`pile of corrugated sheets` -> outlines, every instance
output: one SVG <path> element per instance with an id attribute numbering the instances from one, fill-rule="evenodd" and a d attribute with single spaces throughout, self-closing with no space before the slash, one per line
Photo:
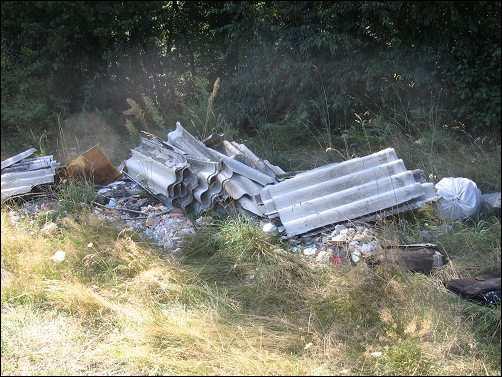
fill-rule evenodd
<path id="1" fill-rule="evenodd" d="M 264 188 L 260 194 L 263 214 L 271 218 L 279 218 L 288 236 L 293 236 L 318 231 L 324 227 L 357 219 L 362 220 L 372 220 L 376 218 L 395 214 L 417 208 L 430 201 L 437 199 L 433 184 L 424 182 L 423 173 L 419 170 L 410 171 L 406 169 L 402 160 L 398 158 L 393 148 L 388 149 L 363 157 L 326 165 L 297 175 L 292 178 Z"/>
<path id="2" fill-rule="evenodd" d="M 240 208 L 258 215 L 263 215 L 257 201 L 257 196 L 266 185 L 277 183 L 277 174 L 284 174 L 283 170 L 265 160 L 261 160 L 244 145 L 233 142 L 224 141 L 220 147 L 221 151 L 208 147 L 189 133 L 177 122 L 176 129 L 168 134 L 167 141 L 154 137 L 142 138 L 141 143 L 138 147 L 132 150 L 132 155 L 125 163 L 127 174 L 169 204 L 183 208 L 189 207 L 199 214 L 230 198 L 234 200 Z"/>
<path id="3" fill-rule="evenodd" d="M 59 165 L 54 159 L 52 155 L 40 157 L 29 158 L 37 149 L 31 148 L 25 151 L 7 159 L 1 162 L 1 200 L 17 195 L 23 194 L 31 191 L 34 186 L 51 183 L 53 183 L 56 169 Z"/>
<path id="4" fill-rule="evenodd" d="M 222 140 L 212 144 L 213 148 L 207 146 L 189 133 L 177 122 L 176 129 L 168 134 L 167 141 L 155 137 L 143 138 L 140 145 L 132 151 L 132 156 L 125 163 L 129 175 L 155 194 L 160 196 L 171 205 L 183 208 L 191 208 L 199 214 L 231 198 L 240 208 L 259 216 L 279 220 L 288 237 L 317 233 L 335 224 L 355 220 L 367 221 L 421 207 L 425 203 L 437 199 L 433 183 L 426 183 L 421 170 L 407 170 L 402 160 L 398 158 L 394 149 L 389 148 L 367 156 L 327 165 L 305 172 L 280 182 L 278 176 L 286 174 L 282 169 L 258 157 L 243 144 Z"/>

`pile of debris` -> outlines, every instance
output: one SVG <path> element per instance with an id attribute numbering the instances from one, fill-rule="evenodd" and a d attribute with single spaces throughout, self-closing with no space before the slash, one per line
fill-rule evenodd
<path id="1" fill-rule="evenodd" d="M 289 237 L 319 231 L 326 227 L 356 219 L 366 221 L 418 208 L 429 202 L 437 199 L 433 183 L 425 183 L 424 175 L 421 170 L 410 171 L 406 169 L 402 160 L 398 158 L 393 148 L 388 149 L 363 157 L 342 162 L 330 164 L 299 174 L 292 178 L 276 184 L 265 187 L 260 194 L 264 214 L 270 218 L 279 218 Z"/>
<path id="2" fill-rule="evenodd" d="M 443 255 L 437 245 L 431 243 L 409 244 L 390 244 L 386 242 L 382 243 L 377 236 L 374 229 L 363 223 L 357 224 L 352 223 L 344 225 L 340 224 L 336 225 L 333 231 L 327 232 L 314 236 L 290 239 L 290 250 L 296 253 L 301 253 L 311 260 L 321 265 L 339 265 L 348 264 L 355 265 L 363 261 L 372 266 L 383 263 L 400 264 L 403 269 L 418 272 L 430 273 L 433 269 L 442 267 L 447 262 L 447 258 Z"/>
<path id="3" fill-rule="evenodd" d="M 391 148 L 363 157 L 339 163 L 329 164 L 297 175 L 291 179 L 281 180 L 285 173 L 281 168 L 259 158 L 244 145 L 215 138 L 210 140 L 211 148 L 191 135 L 177 121 L 176 130 L 169 133 L 166 141 L 147 133 L 148 138 L 143 137 L 139 146 L 132 150 L 132 155 L 125 163 L 128 175 L 162 201 L 167 206 L 193 210 L 195 214 L 200 214 L 218 205 L 232 201 L 242 210 L 261 217 L 266 217 L 276 222 L 280 231 L 285 230 L 287 238 L 299 235 L 319 233 L 329 227 L 355 219 L 369 220 L 417 208 L 426 203 L 437 199 L 433 184 L 425 182 L 423 172 L 419 170 L 409 171 Z"/>
<path id="4" fill-rule="evenodd" d="M 169 133 L 166 141 L 151 135 L 142 138 L 140 145 L 131 151 L 132 155 L 125 163 L 128 175 L 169 207 L 189 208 L 196 214 L 200 214 L 217 205 L 225 203 L 229 199 L 234 200 L 239 209 L 259 216 L 263 215 L 255 198 L 266 185 L 278 183 L 277 175 L 285 172 L 280 168 L 260 159 L 244 145 L 222 140 L 219 146 L 221 150 L 210 148 L 187 132 L 178 121 L 175 131 Z"/>
<path id="5" fill-rule="evenodd" d="M 36 148 L 31 148 L 25 151 L 7 159 L 1 162 L 1 199 L 2 201 L 13 196 L 28 193 L 36 186 L 46 184 L 54 183 L 54 175 L 59 164 L 54 160 L 52 155 L 32 158 L 28 158 L 36 152 Z"/>
<path id="6" fill-rule="evenodd" d="M 107 221 L 113 220 L 123 222 L 127 226 L 137 231 L 142 232 L 159 246 L 172 253 L 180 252 L 183 238 L 187 235 L 195 232 L 192 222 L 186 217 L 182 211 L 168 207 L 160 203 L 153 197 L 149 195 L 135 182 L 126 178 L 114 182 L 98 190 L 96 201 L 98 205 L 94 210 L 95 214 Z"/>
<path id="7" fill-rule="evenodd" d="M 122 169 L 117 170 L 99 149 L 94 147 L 68 164 L 63 173 L 70 177 L 93 175 L 94 183 L 109 184 L 122 175 L 150 194 L 154 200 L 161 204 L 168 210 L 175 208 L 191 212 L 199 216 L 210 209 L 230 207 L 247 214 L 271 221 L 276 229 L 289 239 L 297 236 L 308 237 L 331 230 L 337 225 L 355 221 L 366 222 L 418 208 L 429 202 L 439 200 L 438 206 L 450 217 L 466 216 L 477 211 L 481 205 L 481 197 L 473 181 L 444 180 L 435 187 L 432 183 L 426 182 L 422 170 L 407 170 L 402 160 L 398 158 L 394 149 L 390 148 L 362 157 L 322 166 L 287 178 L 284 170 L 257 156 L 245 145 L 223 139 L 223 135 L 214 135 L 203 141 L 198 140 L 177 122 L 175 130 L 167 134 L 166 140 L 144 132 L 139 145 L 131 151 L 131 157 L 124 162 Z M 33 148 L 2 162 L 2 199 L 30 191 L 34 185 L 54 182 L 54 173 L 58 164 L 49 156 L 32 159 L 26 159 L 35 152 Z M 493 202 L 497 202 L 500 208 L 500 192 L 497 199 L 494 195 Z"/>

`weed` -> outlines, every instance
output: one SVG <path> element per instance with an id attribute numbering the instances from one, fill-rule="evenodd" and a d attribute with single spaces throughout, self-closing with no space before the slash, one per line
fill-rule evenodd
<path id="1" fill-rule="evenodd" d="M 70 180 L 70 181 L 59 186 L 57 193 L 58 198 L 59 208 L 62 214 L 77 214 L 82 211 L 89 208 L 96 197 L 96 194 L 94 186 L 90 181 L 76 181 Z"/>
<path id="2" fill-rule="evenodd" d="M 410 376 L 419 375 L 427 375 L 434 374 L 434 365 L 430 359 L 425 355 L 416 341 L 406 340 L 392 346 L 384 353 L 382 360 L 377 362 L 376 369 L 381 375 L 406 375 Z"/>

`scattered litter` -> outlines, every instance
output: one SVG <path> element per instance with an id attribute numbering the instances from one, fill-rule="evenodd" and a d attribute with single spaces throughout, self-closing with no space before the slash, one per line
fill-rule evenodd
<path id="1" fill-rule="evenodd" d="M 178 253 L 181 249 L 180 247 L 182 244 L 184 237 L 195 232 L 193 225 L 189 219 L 183 216 L 175 216 L 172 214 L 167 214 L 159 217 L 155 223 L 145 227 L 147 228 L 144 231 L 145 235 L 152 239 L 158 245 L 165 249 L 170 250 L 174 253 Z"/>
<path id="2" fill-rule="evenodd" d="M 435 187 L 440 198 L 437 203 L 437 206 L 440 216 L 449 220 L 453 220 L 464 219 L 476 215 L 480 209 L 481 201 L 481 194 L 475 182 L 466 178 L 454 178 L 448 177 L 440 180 Z"/>
<path id="3" fill-rule="evenodd" d="M 317 252 L 317 248 L 314 246 L 310 246 L 303 249 L 303 254 L 309 256 L 315 255 Z"/>
<path id="4" fill-rule="evenodd" d="M 63 262 L 65 259 L 65 255 L 66 255 L 64 251 L 60 250 L 59 250 L 54 253 L 54 254 L 51 258 L 54 262 L 59 263 Z"/>
<path id="5" fill-rule="evenodd" d="M 370 228 L 365 226 L 359 225 L 353 226 L 338 224 L 335 227 L 326 241 L 330 244 L 336 245 L 336 250 L 342 253 L 344 252 L 349 255 L 353 264 L 357 264 L 362 259 L 377 252 L 380 246 L 376 236 Z M 338 255 L 337 261 L 341 259 L 341 255 Z"/>
<path id="6" fill-rule="evenodd" d="M 382 352 L 378 351 L 370 353 L 370 357 L 371 356 L 375 358 L 381 357 L 383 354 Z"/>
<path id="7" fill-rule="evenodd" d="M 110 199 L 107 205 L 105 206 L 108 208 L 116 208 L 117 206 L 117 200 L 114 198 L 110 198 Z"/>
<path id="8" fill-rule="evenodd" d="M 194 226 L 181 210 L 174 209 L 161 203 L 140 187 L 137 183 L 126 178 L 126 179 L 114 182 L 102 188 L 98 191 L 97 203 L 94 212 L 103 219 L 115 223 L 119 220 L 124 222 L 127 226 L 143 234 L 165 250 L 171 253 L 176 253 L 180 251 L 184 236 L 195 232 Z M 107 203 L 107 205 L 98 203 Z"/>
<path id="9" fill-rule="evenodd" d="M 25 194 L 29 192 L 36 186 L 44 184 L 53 183 L 56 169 L 59 165 L 54 159 L 52 155 L 33 158 L 27 158 L 34 153 L 37 149 L 32 148 L 1 162 L 1 199 L 2 201 L 10 197 L 17 195 Z"/>
<path id="10" fill-rule="evenodd" d="M 88 249 L 89 248 L 93 248 L 94 246 L 95 245 L 91 242 L 87 244 Z"/>
<path id="11" fill-rule="evenodd" d="M 293 246 L 290 248 L 290 252 L 291 251 L 294 253 L 300 253 L 302 250 L 300 246 Z"/>
<path id="12" fill-rule="evenodd" d="M 361 260 L 362 254 L 361 252 L 356 250 L 351 253 L 351 259 L 354 264 L 356 264 Z"/>
<path id="13" fill-rule="evenodd" d="M 436 251 L 435 251 L 433 255 L 433 268 L 438 268 L 442 267 L 445 263 L 443 255 L 440 252 Z"/>

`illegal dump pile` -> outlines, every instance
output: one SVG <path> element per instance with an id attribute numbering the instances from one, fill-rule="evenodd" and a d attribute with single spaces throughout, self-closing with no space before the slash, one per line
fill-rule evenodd
<path id="1" fill-rule="evenodd" d="M 429 202 L 438 201 L 439 216 L 452 220 L 468 218 L 487 208 L 500 210 L 500 192 L 482 195 L 474 182 L 464 178 L 444 178 L 436 185 L 426 182 L 422 170 L 408 170 L 391 147 L 366 156 L 323 166 L 290 177 L 284 170 L 257 156 L 245 145 L 223 139 L 223 135 L 212 135 L 204 141 L 197 140 L 177 122 L 175 130 L 167 134 L 166 140 L 144 132 L 138 146 L 131 150 L 130 156 L 117 170 L 108 158 L 95 146 L 58 171 L 57 178 L 90 179 L 101 186 L 96 195 L 94 212 L 104 219 L 128 226 L 143 233 L 165 250 L 174 253 L 180 253 L 185 236 L 196 232 L 198 226 L 206 221 L 204 214 L 210 210 L 220 213 L 241 213 L 262 223 L 264 232 L 281 235 L 289 244 L 290 251 L 302 254 L 315 263 L 338 265 L 349 263 L 356 264 L 363 260 L 370 265 L 389 261 L 412 271 L 428 273 L 446 263 L 447 259 L 435 244 L 383 245 L 367 222 L 418 208 Z M 30 191 L 34 186 L 54 182 L 57 163 L 49 156 L 27 159 L 35 151 L 33 148 L 2 162 L 2 200 Z M 198 217 L 195 225 L 187 216 L 188 212 Z"/>
<path id="2" fill-rule="evenodd" d="M 422 171 L 408 171 L 393 149 L 387 149 L 371 155 L 339 163 L 330 164 L 297 175 L 290 179 L 280 181 L 285 172 L 280 168 L 260 159 L 244 145 L 224 140 L 214 144 L 214 150 L 192 136 L 178 122 L 176 130 L 168 134 L 167 142 L 155 137 L 143 138 L 140 145 L 132 151 L 132 157 L 125 162 L 128 175 L 163 201 L 165 205 L 185 209 L 190 208 L 198 215 L 211 208 L 236 203 L 239 210 L 261 217 L 267 217 L 276 222 L 279 230 L 285 230 L 287 237 L 304 234 L 310 231 L 318 232 L 321 228 L 363 217 L 367 220 L 416 208 L 436 198 L 433 184 L 424 182 Z"/>
<path id="3" fill-rule="evenodd" d="M 438 200 L 439 215 L 447 219 L 461 219 L 475 215 L 482 207 L 500 208 L 500 193 L 481 195 L 474 182 L 464 178 L 444 178 L 436 185 L 426 182 L 422 170 L 408 170 L 392 147 L 363 157 L 326 165 L 288 177 L 284 170 L 257 156 L 245 145 L 223 139 L 223 135 L 212 135 L 204 141 L 197 140 L 177 121 L 175 130 L 168 133 L 166 140 L 144 132 L 139 145 L 131 151 L 130 158 L 123 162 L 122 169 L 117 170 L 106 156 L 95 146 L 58 171 L 58 179 L 89 177 L 97 184 L 110 186 L 99 191 L 111 203 L 101 202 L 111 208 L 118 199 L 126 212 L 140 214 L 147 217 L 143 211 L 144 206 L 161 206 L 160 212 L 169 212 L 176 208 L 199 216 L 211 209 L 226 211 L 230 209 L 270 222 L 264 230 L 268 232 L 279 232 L 288 240 L 298 236 L 306 238 L 333 230 L 335 225 L 357 221 L 361 223 L 421 207 L 426 203 Z M 32 148 L 2 162 L 2 200 L 31 190 L 34 186 L 53 182 L 57 164 L 51 156 L 26 159 L 36 151 Z M 141 191 L 149 192 L 149 197 L 137 198 Z M 129 193 L 129 195 L 112 196 L 116 192 Z M 125 189 L 117 191 L 118 184 L 124 184 Z M 123 181 L 116 181 L 121 175 Z"/>

